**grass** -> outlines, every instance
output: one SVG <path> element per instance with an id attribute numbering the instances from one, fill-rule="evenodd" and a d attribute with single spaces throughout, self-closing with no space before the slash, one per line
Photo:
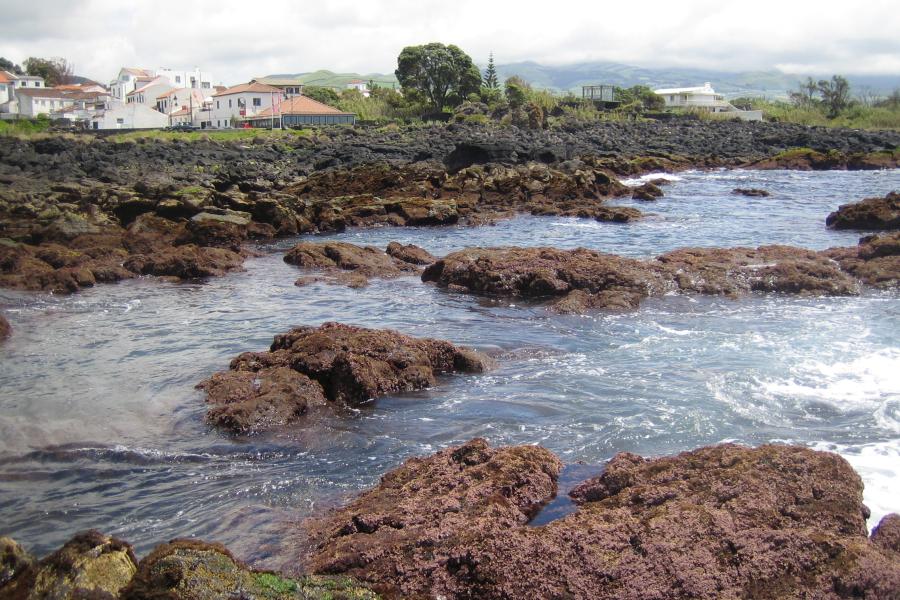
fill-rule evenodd
<path id="1" fill-rule="evenodd" d="M 263 141 L 275 139 L 288 139 L 298 137 L 309 137 L 313 130 L 303 129 L 296 130 L 292 129 L 279 130 L 255 129 L 204 130 L 185 132 L 155 130 L 137 131 L 112 135 L 105 139 L 115 142 L 134 142 L 146 140 L 153 140 L 172 141 L 176 140 L 187 141 L 218 141 L 222 142 L 231 141 Z"/>
<path id="2" fill-rule="evenodd" d="M 0 121 L 0 136 L 8 136 L 29 137 L 46 132 L 50 125 L 49 119 L 37 119 L 33 120 L 23 119 L 11 121 Z"/>
<path id="3" fill-rule="evenodd" d="M 846 109 L 835 118 L 829 118 L 823 110 L 816 106 L 804 107 L 781 101 L 770 101 L 759 99 L 753 99 L 748 101 L 754 110 L 762 110 L 766 120 L 800 124 L 811 126 L 842 127 L 858 129 L 883 130 L 900 130 L 900 109 L 887 107 L 871 107 L 856 105 Z"/>

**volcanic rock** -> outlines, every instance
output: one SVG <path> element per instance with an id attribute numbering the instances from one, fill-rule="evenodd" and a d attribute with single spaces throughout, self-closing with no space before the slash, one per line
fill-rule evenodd
<path id="1" fill-rule="evenodd" d="M 2 592 L 5 585 L 12 580 L 22 572 L 31 568 L 36 560 L 16 542 L 12 539 L 7 537 L 0 537 L 0 592 Z"/>
<path id="2" fill-rule="evenodd" d="M 123 600 L 155 600 L 162 599 L 195 600 L 225 598 L 251 598 L 263 600 L 320 600 L 341 598 L 347 600 L 378 600 L 373 592 L 345 577 L 307 577 L 299 579 L 290 579 L 274 573 L 254 570 L 239 561 L 222 545 L 190 539 L 179 539 L 155 548 L 138 566 L 138 570 L 130 584 L 122 593 Z"/>
<path id="3" fill-rule="evenodd" d="M 300 327 L 276 336 L 269 352 L 243 353 L 230 362 L 230 370 L 217 373 L 197 386 L 207 392 L 207 402 L 213 405 L 207 415 L 208 421 L 236 432 L 252 433 L 294 423 L 313 410 L 326 406 L 357 406 L 382 395 L 428 388 L 436 384 L 436 376 L 455 372 L 482 373 L 490 364 L 490 359 L 480 353 L 439 340 L 406 336 L 395 331 L 368 329 L 335 323 L 327 323 L 319 327 Z"/>
<path id="4" fill-rule="evenodd" d="M 12 328 L 10 324 L 6 318 L 2 315 L 0 315 L 0 341 L 4 340 L 10 336 L 12 332 Z"/>
<path id="5" fill-rule="evenodd" d="M 890 288 L 900 286 L 900 231 L 869 236 L 861 238 L 858 246 L 846 248 L 834 248 L 823 251 L 822 254 L 836 261 L 844 271 L 868 285 L 881 288 Z"/>
<path id="6" fill-rule="evenodd" d="M 344 242 L 301 242 L 289 250 L 284 257 L 284 262 L 308 269 L 322 271 L 333 276 L 330 280 L 356 287 L 365 286 L 369 277 L 392 278 L 417 273 L 421 270 L 415 263 L 401 259 L 372 246 L 359 246 Z"/>
<path id="7" fill-rule="evenodd" d="M 733 194 L 746 196 L 749 197 L 767 197 L 771 195 L 767 190 L 754 188 L 735 188 L 732 192 Z"/>
<path id="8" fill-rule="evenodd" d="M 740 296 L 756 291 L 801 294 L 850 295 L 858 293 L 858 282 L 842 270 L 829 255 L 781 245 L 756 248 L 690 248 L 673 251 L 650 261 L 631 259 L 580 248 L 568 251 L 549 248 L 486 248 L 468 249 L 450 254 L 424 269 L 422 280 L 436 282 L 439 286 L 481 295 L 556 301 L 551 308 L 562 313 L 580 312 L 592 308 L 627 309 L 636 307 L 643 298 L 662 295 L 669 292 Z"/>
<path id="9" fill-rule="evenodd" d="M 118 598 L 121 590 L 129 583 L 137 569 L 137 561 L 130 545 L 122 541 L 92 530 L 76 535 L 60 549 L 38 562 L 32 563 L 19 571 L 5 586 L 0 585 L 0 597 L 13 599 L 50 598 L 70 599 L 85 598 Z"/>
<path id="10" fill-rule="evenodd" d="M 837 211 L 830 213 L 826 219 L 826 226 L 836 229 L 885 230 L 893 230 L 900 229 L 900 193 L 894 191 L 881 198 L 868 198 L 856 203 L 841 205 Z"/>
<path id="11" fill-rule="evenodd" d="M 525 524 L 555 494 L 560 462 L 553 454 L 535 445 L 491 449 L 482 439 L 421 459 L 413 458 L 383 477 L 379 484 L 340 510 L 306 524 L 313 551 L 303 565 L 314 573 L 351 575 L 389 597 L 617 599 L 680 598 L 813 598 L 829 600 L 853 597 L 892 599 L 900 596 L 900 555 L 882 545 L 888 534 L 878 534 L 875 544 L 867 539 L 861 479 L 841 456 L 799 447 L 770 445 L 752 449 L 728 443 L 651 461 L 628 453 L 616 455 L 601 476 L 583 483 L 572 492 L 577 511 L 537 528 Z"/>
<path id="12" fill-rule="evenodd" d="M 663 191 L 659 187 L 659 186 L 651 182 L 647 182 L 633 189 L 632 196 L 633 199 L 648 201 L 653 201 L 663 196 L 664 195 Z"/>
<path id="13" fill-rule="evenodd" d="M 413 244 L 403 245 L 397 242 L 390 242 L 386 248 L 386 254 L 394 258 L 407 263 L 417 265 L 427 265 L 434 262 L 438 259 L 425 250 Z"/>

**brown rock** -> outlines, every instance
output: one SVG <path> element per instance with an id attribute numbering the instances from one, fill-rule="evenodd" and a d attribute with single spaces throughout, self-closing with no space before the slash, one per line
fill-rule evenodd
<path id="1" fill-rule="evenodd" d="M 151 254 L 136 254 L 129 257 L 124 264 L 125 268 L 137 274 L 176 277 L 182 279 L 189 279 L 220 276 L 227 272 L 242 269 L 243 256 L 231 250 L 223 248 L 199 247 L 193 244 L 161 248 Z"/>
<path id="2" fill-rule="evenodd" d="M 871 536 L 872 542 L 885 549 L 900 553 L 900 515 L 895 513 L 891 513 L 882 518 L 878 525 L 874 529 Z"/>
<path id="3" fill-rule="evenodd" d="M 890 288 L 900 285 L 900 231 L 891 233 L 868 236 L 861 239 L 857 247 L 845 248 L 834 248 L 823 251 L 822 255 L 834 260 L 838 263 L 841 269 L 868 285 L 881 288 Z"/>
<path id="4" fill-rule="evenodd" d="M 370 277 L 385 278 L 393 278 L 418 272 L 419 268 L 412 263 L 390 255 L 373 246 L 359 246 L 344 242 L 302 242 L 289 250 L 284 257 L 285 262 L 304 268 L 322 271 L 329 275 L 328 281 L 333 281 L 353 287 L 365 287 Z"/>
<path id="5" fill-rule="evenodd" d="M 38 562 L 30 565 L 22 571 L 4 587 L 0 587 L 0 597 L 14 599 L 50 598 L 63 600 L 89 598 L 105 599 L 118 598 L 121 590 L 129 583 L 137 569 L 137 561 L 130 545 L 122 541 L 91 530 L 76 535 L 60 549 Z"/>
<path id="6" fill-rule="evenodd" d="M 4 340 L 10 336 L 12 332 L 12 328 L 10 324 L 6 318 L 2 315 L 0 315 L 0 341 Z"/>
<path id="7" fill-rule="evenodd" d="M 207 391 L 207 402 L 215 405 L 208 413 L 208 421 L 240 432 L 254 432 L 295 422 L 312 409 L 329 404 L 356 406 L 386 394 L 423 389 L 435 385 L 437 376 L 457 372 L 480 373 L 489 367 L 490 359 L 472 350 L 457 347 L 445 341 L 407 336 L 394 331 L 368 329 L 335 323 L 327 323 L 319 327 L 300 327 L 276 336 L 269 352 L 241 354 L 231 362 L 230 371 L 219 372 L 197 386 Z"/>
<path id="8" fill-rule="evenodd" d="M 826 219 L 826 226 L 836 229 L 885 230 L 893 230 L 900 229 L 900 193 L 894 191 L 881 198 L 868 198 L 856 203 L 841 205 L 837 211 L 830 213 Z"/>
<path id="9" fill-rule="evenodd" d="M 632 194 L 632 198 L 635 199 L 647 201 L 653 201 L 663 196 L 663 192 L 659 187 L 659 186 L 651 182 L 647 182 L 633 189 Z"/>
<path id="10" fill-rule="evenodd" d="M 760 189 L 754 188 L 735 188 L 732 192 L 733 194 L 746 196 L 751 197 L 767 197 L 771 195 L 767 190 Z"/>
<path id="11" fill-rule="evenodd" d="M 615 456 L 601 476 L 583 483 L 571 494 L 579 506 L 575 512 L 537 528 L 524 525 L 537 508 L 555 495 L 559 460 L 547 451 L 533 446 L 491 449 L 480 439 L 423 459 L 412 459 L 383 477 L 379 485 L 344 508 L 306 526 L 314 549 L 307 565 L 313 572 L 354 575 L 387 596 L 504 599 L 513 598 L 630 599 L 667 598 L 813 598 L 829 600 L 852 597 L 891 599 L 900 595 L 900 562 L 896 553 L 867 540 L 861 479 L 840 456 L 799 447 L 767 445 L 755 449 L 726 444 L 650 461 L 629 453 Z"/>
<path id="12" fill-rule="evenodd" d="M 0 537 L 0 596 L 3 595 L 4 586 L 20 574 L 33 566 L 35 559 L 16 542 L 12 539 L 7 537 Z"/>
<path id="13" fill-rule="evenodd" d="M 390 242 L 386 248 L 386 252 L 389 256 L 407 263 L 418 265 L 427 265 L 434 262 L 438 259 L 425 250 L 413 244 L 403 245 L 397 242 Z"/>

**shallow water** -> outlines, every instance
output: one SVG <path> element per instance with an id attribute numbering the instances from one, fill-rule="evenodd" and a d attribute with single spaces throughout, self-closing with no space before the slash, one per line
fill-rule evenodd
<path id="1" fill-rule="evenodd" d="M 283 240 L 246 264 L 246 271 L 203 282 L 177 284 L 146 279 L 99 287 L 68 297 L 0 291 L 0 305 L 16 332 L 0 349 L 0 533 L 13 536 L 41 555 L 80 530 L 95 527 L 133 542 L 139 553 L 175 536 L 196 536 L 227 543 L 244 557 L 262 564 L 282 559 L 277 543 L 287 522 L 313 514 L 376 482 L 381 474 L 404 460 L 482 435 L 494 444 L 543 444 L 568 462 L 600 465 L 619 450 L 659 456 L 729 439 L 750 444 L 784 440 L 842 453 L 863 476 L 873 525 L 882 514 L 900 509 L 900 293 L 871 291 L 857 298 L 797 298 L 762 295 L 744 299 L 670 297 L 647 300 L 636 313 L 554 316 L 542 308 L 449 293 L 412 278 L 375 282 L 360 291 L 322 284 L 294 287 L 299 270 L 282 262 L 282 251 L 297 240 Z M 826 230 L 823 218 L 840 204 L 900 188 L 900 170 L 826 173 L 725 171 L 680 173 L 657 203 L 621 201 L 656 215 L 624 226 L 576 219 L 522 217 L 490 227 L 353 230 L 327 237 L 384 247 L 391 240 L 415 243 L 439 255 L 470 245 L 545 245 L 567 248 L 582 246 L 632 256 L 652 256 L 682 246 L 725 246 L 787 243 L 816 249 L 855 244 L 860 234 Z M 497 354 L 500 366 L 486 375 L 446 377 L 434 389 L 382 399 L 354 413 L 296 433 L 235 440 L 203 425 L 203 396 L 193 386 L 242 351 L 267 349 L 273 335 L 296 325 L 338 321 L 448 339 Z M 767 199 L 731 195 L 733 187 L 762 187 L 774 193 Z"/>

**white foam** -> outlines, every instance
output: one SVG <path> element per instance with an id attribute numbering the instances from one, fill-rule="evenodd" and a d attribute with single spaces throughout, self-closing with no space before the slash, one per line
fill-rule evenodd
<path id="1" fill-rule="evenodd" d="M 636 178 L 630 178 L 621 180 L 621 183 L 630 187 L 635 187 L 643 184 L 649 181 L 657 179 L 662 179 L 673 182 L 680 181 L 684 178 L 669 173 L 661 172 L 656 172 L 654 173 L 649 173 Z"/>
<path id="2" fill-rule="evenodd" d="M 847 445 L 824 442 L 817 442 L 810 444 L 814 449 L 835 452 L 847 460 L 864 481 L 864 502 L 872 513 L 867 522 L 870 531 L 887 514 L 900 511 L 900 439 L 886 442 L 857 445 Z"/>

